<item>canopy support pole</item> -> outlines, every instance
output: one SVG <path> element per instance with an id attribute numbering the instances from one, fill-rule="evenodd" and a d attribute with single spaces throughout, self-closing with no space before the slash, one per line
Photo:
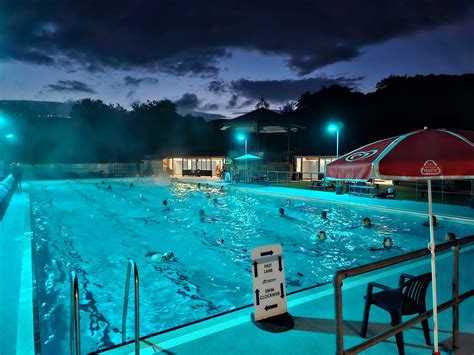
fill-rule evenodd
<path id="1" fill-rule="evenodd" d="M 430 239 L 429 248 L 431 252 L 431 260 L 432 282 L 432 287 L 433 309 L 433 322 L 434 344 L 434 349 L 433 354 L 439 354 L 438 343 L 438 323 L 437 300 L 437 293 L 436 260 L 435 250 L 434 229 L 433 219 L 432 204 L 432 194 L 431 179 L 427 180 L 428 192 L 429 219 Z"/>

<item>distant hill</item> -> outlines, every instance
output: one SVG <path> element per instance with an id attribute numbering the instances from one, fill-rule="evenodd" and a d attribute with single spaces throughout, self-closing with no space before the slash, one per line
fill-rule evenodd
<path id="1" fill-rule="evenodd" d="M 67 103 L 47 101 L 18 100 L 0 100 L 0 109 L 4 109 L 13 110 L 16 108 L 17 110 L 22 112 L 26 111 L 30 112 L 35 115 L 40 116 L 60 116 L 69 117 L 73 103 Z"/>

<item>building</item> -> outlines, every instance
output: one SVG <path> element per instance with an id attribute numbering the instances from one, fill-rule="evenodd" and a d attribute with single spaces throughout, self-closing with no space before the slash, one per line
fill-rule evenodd
<path id="1" fill-rule="evenodd" d="M 222 170 L 227 160 L 227 158 L 223 156 L 183 156 L 181 157 L 168 157 L 163 160 L 164 168 L 168 171 L 170 175 L 179 176 L 200 176 L 217 177 L 216 170 L 218 165 Z"/>
<path id="2" fill-rule="evenodd" d="M 324 174 L 325 170 L 325 166 L 336 159 L 336 156 L 322 155 L 324 156 L 294 156 L 294 162 L 295 172 L 303 174 L 299 177 L 304 180 L 313 180 L 322 178 Z"/>
<path id="3" fill-rule="evenodd" d="M 260 107 L 255 110 L 230 120 L 223 120 L 220 125 L 219 129 L 225 132 L 226 146 L 226 155 L 233 157 L 239 155 L 243 152 L 242 145 L 236 141 L 237 134 L 245 134 L 248 142 L 248 152 L 262 158 L 266 161 L 291 163 L 291 155 L 301 151 L 301 132 L 305 127 L 284 116 L 265 107 Z"/>

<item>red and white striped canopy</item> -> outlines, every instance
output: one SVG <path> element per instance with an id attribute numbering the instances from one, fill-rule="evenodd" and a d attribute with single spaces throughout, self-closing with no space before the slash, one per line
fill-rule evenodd
<path id="1" fill-rule="evenodd" d="M 329 179 L 340 180 L 358 180 L 365 181 L 372 178 L 391 180 L 468 179 L 474 179 L 474 131 L 453 132 L 443 129 L 423 129 L 399 136 L 393 137 L 378 141 L 355 150 L 343 156 L 326 166 L 325 176 Z"/>

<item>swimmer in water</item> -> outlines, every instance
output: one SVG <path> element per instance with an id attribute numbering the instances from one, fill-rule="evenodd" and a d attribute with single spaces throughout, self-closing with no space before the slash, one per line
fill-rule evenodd
<path id="1" fill-rule="evenodd" d="M 289 198 L 287 201 L 287 205 L 291 205 L 292 203 L 292 202 Z"/>
<path id="2" fill-rule="evenodd" d="M 141 193 L 139 196 L 140 200 L 144 201 L 148 201 Z"/>
<path id="3" fill-rule="evenodd" d="M 200 209 L 199 212 L 200 221 L 203 222 L 211 222 L 215 220 L 211 217 L 206 216 L 206 214 L 204 210 L 202 209 Z"/>
<path id="4" fill-rule="evenodd" d="M 135 187 L 134 186 L 133 181 L 131 184 L 130 182 L 129 188 Z"/>
<path id="5" fill-rule="evenodd" d="M 323 219 L 327 219 L 327 211 L 322 211 L 321 214 L 321 218 Z"/>
<path id="6" fill-rule="evenodd" d="M 145 255 L 146 258 L 151 262 L 156 262 L 173 261 L 175 258 L 174 254 L 171 250 L 167 252 L 162 253 L 158 252 L 150 252 Z"/>
<path id="7" fill-rule="evenodd" d="M 201 189 L 201 183 L 198 183 L 197 186 L 198 189 Z"/>
<path id="8" fill-rule="evenodd" d="M 391 238 L 389 237 L 385 237 L 387 238 L 384 238 L 382 246 L 384 247 L 380 248 L 372 247 L 368 248 L 369 251 L 376 251 L 387 250 L 391 250 L 393 247 L 393 242 Z"/>
<path id="9" fill-rule="evenodd" d="M 448 242 L 456 240 L 456 237 L 454 233 L 452 232 L 448 232 L 447 234 L 446 232 L 445 238 L 446 242 Z"/>
<path id="10" fill-rule="evenodd" d="M 167 200 L 163 200 L 162 202 L 163 208 L 167 210 L 168 208 L 169 210 L 168 202 Z"/>
<path id="11" fill-rule="evenodd" d="M 279 216 L 282 217 L 286 217 L 285 212 L 286 211 L 282 208 L 279 208 Z"/>
<path id="12" fill-rule="evenodd" d="M 435 215 L 432 215 L 433 227 L 437 227 L 438 226 L 437 219 Z M 428 216 L 428 220 L 424 222 L 423 223 L 422 225 L 426 227 L 429 227 L 430 226 L 429 222 L 429 218 Z"/>
<path id="13" fill-rule="evenodd" d="M 371 222 L 370 218 L 366 217 L 363 220 L 363 227 L 368 228 L 374 227 L 373 226 Z"/>
<path id="14" fill-rule="evenodd" d="M 111 185 L 108 185 L 107 190 L 111 190 L 112 189 Z"/>
<path id="15" fill-rule="evenodd" d="M 326 240 L 327 238 L 325 231 L 319 231 L 317 234 L 318 239 L 321 241 Z"/>

